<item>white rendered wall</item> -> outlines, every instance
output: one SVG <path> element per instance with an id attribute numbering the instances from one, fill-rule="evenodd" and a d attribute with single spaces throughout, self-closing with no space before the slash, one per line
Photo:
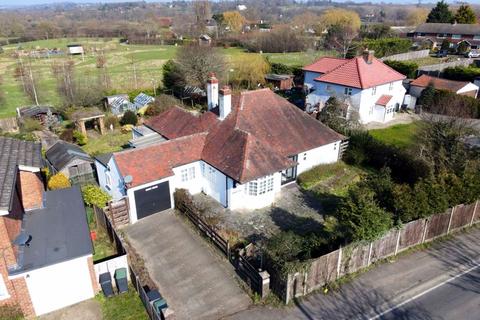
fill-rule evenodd
<path id="1" fill-rule="evenodd" d="M 318 165 L 323 164 L 333 163 L 338 161 L 340 145 L 341 141 L 339 141 L 316 148 L 302 153 L 298 154 L 298 158 L 297 175 L 298 175 Z"/>
<path id="2" fill-rule="evenodd" d="M 374 121 L 381 122 L 385 122 L 378 119 L 382 118 L 377 112 L 375 115 L 375 105 L 379 98 L 383 95 L 391 95 L 392 97 L 390 101 L 388 102 L 388 106 L 394 106 L 398 103 L 401 108 L 403 102 L 406 90 L 403 85 L 401 80 L 394 82 L 391 88 L 389 83 L 378 86 L 377 85 L 375 94 L 372 94 L 374 89 L 372 88 L 365 89 L 361 91 L 361 98 L 359 112 L 360 121 L 363 123 L 366 123 Z"/>
<path id="3" fill-rule="evenodd" d="M 345 95 L 345 86 L 315 81 L 315 90 L 306 97 L 306 103 L 313 106 L 319 103 L 323 106 L 326 101 L 331 97 L 335 97 L 341 101 L 345 101 L 354 108 L 358 109 L 361 99 L 361 90 L 357 88 L 352 88 L 352 96 Z"/>
<path id="4" fill-rule="evenodd" d="M 200 163 L 202 161 L 198 161 L 185 165 L 180 166 L 173 169 L 174 175 L 171 180 L 171 188 L 176 189 L 184 189 L 188 190 L 192 194 L 196 194 L 202 192 L 203 178 Z M 186 181 L 182 181 L 181 173 L 183 169 L 188 169 L 193 167 L 195 170 L 195 178 L 191 180 Z"/>
<path id="5" fill-rule="evenodd" d="M 87 259 L 90 255 L 39 269 L 26 273 L 25 278 L 35 312 L 37 316 L 63 308 L 94 297 L 94 292 Z"/>
<path id="6" fill-rule="evenodd" d="M 475 98 L 477 97 L 479 88 L 478 86 L 472 83 L 468 83 L 468 84 L 456 92 L 457 94 L 468 93 L 474 91 L 475 93 Z"/>
<path id="7" fill-rule="evenodd" d="M 201 173 L 203 178 L 202 189 L 203 192 L 216 200 L 226 207 L 227 205 L 226 183 L 227 178 L 224 174 L 212 166 L 202 160 L 200 164 L 201 169 Z"/>
<path id="8" fill-rule="evenodd" d="M 122 198 L 126 195 L 124 185 L 123 179 L 117 166 L 113 156 L 112 156 L 108 163 L 108 168 L 96 160 L 95 159 L 95 164 L 97 172 L 97 175 L 100 187 L 111 196 L 113 200 L 117 200 Z M 111 179 L 111 184 L 109 187 L 106 182 L 106 175 L 109 171 Z"/>
<path id="9" fill-rule="evenodd" d="M 257 209 L 269 206 L 273 204 L 276 198 L 279 194 L 281 189 L 281 172 L 273 173 L 274 183 L 274 187 L 273 191 L 265 193 L 266 194 L 255 196 L 250 196 L 248 193 L 248 183 L 242 185 L 238 184 L 233 189 L 233 181 L 229 178 L 229 209 L 236 210 L 246 209 L 250 210 Z"/>

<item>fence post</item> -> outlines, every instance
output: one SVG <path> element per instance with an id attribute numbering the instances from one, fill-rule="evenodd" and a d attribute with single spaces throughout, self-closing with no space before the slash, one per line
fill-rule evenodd
<path id="1" fill-rule="evenodd" d="M 341 267 L 342 255 L 343 251 L 342 250 L 342 246 L 340 246 L 339 249 L 338 259 L 337 262 L 336 278 L 337 280 L 340 276 Z"/>
<path id="2" fill-rule="evenodd" d="M 285 294 L 285 304 L 288 304 L 290 300 L 290 293 L 291 289 L 290 287 L 291 283 L 290 279 L 291 277 L 290 273 L 288 274 L 287 275 L 286 287 Z"/>
<path id="3" fill-rule="evenodd" d="M 422 239 L 422 243 L 426 242 L 425 241 L 428 228 L 428 225 L 429 221 L 427 217 L 425 220 L 425 221 L 423 233 Z"/>
<path id="4" fill-rule="evenodd" d="M 447 230 L 446 234 L 448 235 L 450 230 L 452 219 L 455 212 L 455 210 L 456 206 L 452 207 L 452 209 L 449 221 Z"/>
<path id="5" fill-rule="evenodd" d="M 367 268 L 370 264 L 371 262 L 371 256 L 372 252 L 373 242 L 371 242 L 369 247 L 369 251 L 367 263 Z"/>
<path id="6" fill-rule="evenodd" d="M 398 229 L 397 232 L 397 238 L 396 245 L 395 249 L 394 256 L 396 256 L 398 252 L 400 242 L 401 230 L 402 229 Z"/>
<path id="7" fill-rule="evenodd" d="M 230 252 L 231 254 L 230 249 L 230 247 L 229 240 L 227 240 L 226 243 L 227 257 L 228 261 L 231 261 L 230 256 Z"/>
<path id="8" fill-rule="evenodd" d="M 476 215 L 476 212 L 478 208 L 478 204 L 480 200 L 477 200 L 475 203 L 475 204 L 472 216 L 470 223 L 470 226 L 472 226 Z"/>

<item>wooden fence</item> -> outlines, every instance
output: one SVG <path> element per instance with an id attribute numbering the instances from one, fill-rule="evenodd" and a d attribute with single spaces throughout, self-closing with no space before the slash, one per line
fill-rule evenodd
<path id="1" fill-rule="evenodd" d="M 109 201 L 108 206 L 102 209 L 108 217 L 112 223 L 114 228 L 123 226 L 128 225 L 130 221 L 129 216 L 129 207 L 128 196 L 121 199 L 114 201 Z"/>
<path id="2" fill-rule="evenodd" d="M 150 302 L 148 297 L 147 294 L 150 290 L 147 286 L 143 286 L 140 281 L 139 277 L 134 273 L 132 269 L 129 270 L 130 274 L 131 282 L 136 291 L 137 291 L 146 311 L 151 320 L 163 320 L 164 318 L 161 312 L 157 312 L 157 311 Z"/>
<path id="3" fill-rule="evenodd" d="M 470 65 L 472 64 L 474 60 L 470 59 L 462 59 L 455 61 L 442 63 L 438 64 L 423 66 L 419 67 L 417 71 L 417 75 L 419 76 L 425 74 L 440 77 L 445 69 L 451 67 L 456 67 L 461 66 L 465 67 Z"/>
<path id="4" fill-rule="evenodd" d="M 350 274 L 367 267 L 379 260 L 394 256 L 409 248 L 432 240 L 480 222 L 480 200 L 472 204 L 466 205 L 458 205 L 444 213 L 433 215 L 427 218 L 417 220 L 407 223 L 400 228 L 391 230 L 381 238 L 370 243 L 354 243 L 315 259 L 310 260 L 308 270 L 290 274 L 286 278 L 271 274 L 272 289 L 286 303 L 297 297 L 303 296 L 328 284 L 343 276 Z"/>
<path id="5" fill-rule="evenodd" d="M 430 52 L 430 50 L 426 49 L 427 50 L 412 51 L 404 53 L 397 54 L 381 58 L 382 61 L 390 60 L 391 61 L 402 61 L 419 59 L 424 58 L 429 56 Z"/>

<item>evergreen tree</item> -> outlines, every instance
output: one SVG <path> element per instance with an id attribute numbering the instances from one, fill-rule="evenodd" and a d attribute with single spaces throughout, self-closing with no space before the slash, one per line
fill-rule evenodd
<path id="1" fill-rule="evenodd" d="M 453 14 L 449 9 L 449 7 L 447 3 L 443 0 L 436 3 L 438 4 L 432 9 L 427 18 L 427 23 L 450 23 L 452 22 L 454 18 Z"/>
<path id="2" fill-rule="evenodd" d="M 476 17 L 475 13 L 470 6 L 466 5 L 461 5 L 457 11 L 454 18 L 457 23 L 466 24 L 475 24 L 476 22 Z"/>
<path id="3" fill-rule="evenodd" d="M 431 83 L 428 87 L 423 90 L 419 98 L 418 104 L 424 106 L 424 107 L 428 107 L 432 105 L 434 101 L 435 97 L 435 89 L 433 85 Z"/>

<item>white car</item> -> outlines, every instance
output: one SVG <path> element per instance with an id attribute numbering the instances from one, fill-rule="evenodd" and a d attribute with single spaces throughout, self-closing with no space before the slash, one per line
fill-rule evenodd
<path id="1" fill-rule="evenodd" d="M 469 52 L 466 55 L 466 57 L 471 58 L 478 58 L 480 57 L 480 53 L 479 51 L 475 51 L 473 50 Z"/>

